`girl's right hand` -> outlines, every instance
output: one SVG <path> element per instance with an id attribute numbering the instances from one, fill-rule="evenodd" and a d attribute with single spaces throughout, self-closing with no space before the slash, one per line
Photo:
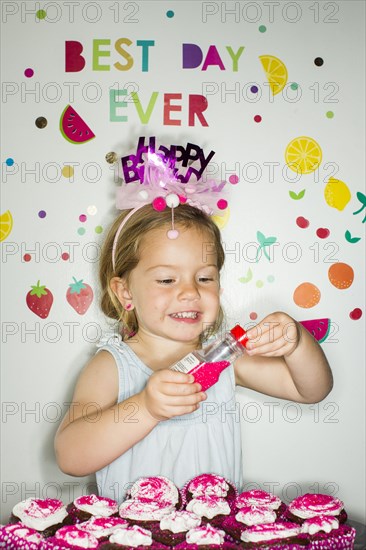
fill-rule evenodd
<path id="1" fill-rule="evenodd" d="M 152 417 L 158 421 L 166 420 L 173 417 L 191 413 L 195 411 L 199 408 L 199 403 L 206 399 L 206 394 L 202 392 L 200 384 L 194 382 L 194 376 L 168 369 L 162 369 L 151 375 L 145 388 L 141 393 L 147 410 Z"/>

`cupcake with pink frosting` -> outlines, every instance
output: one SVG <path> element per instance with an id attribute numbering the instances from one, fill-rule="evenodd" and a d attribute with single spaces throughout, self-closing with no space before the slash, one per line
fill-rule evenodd
<path id="1" fill-rule="evenodd" d="M 353 549 L 356 531 L 353 527 L 345 524 L 340 525 L 338 519 L 330 515 L 320 515 L 306 519 L 305 520 L 301 527 L 303 533 L 305 533 L 309 536 L 311 550 L 344 550 Z"/>
<path id="2" fill-rule="evenodd" d="M 28 527 L 21 523 L 15 523 L 13 524 L 9 524 L 0 528 L 0 547 L 9 550 L 37 550 L 41 549 L 41 545 L 45 538 L 35 529 Z"/>
<path id="3" fill-rule="evenodd" d="M 307 536 L 302 533 L 301 526 L 291 522 L 278 522 L 254 525 L 243 530 L 240 537 L 241 543 L 240 548 L 267 550 L 302 550 L 309 547 L 309 541 Z"/>
<path id="4" fill-rule="evenodd" d="M 92 516 L 88 521 L 77 524 L 78 528 L 88 533 L 93 535 L 97 538 L 99 542 L 103 542 L 107 541 L 110 535 L 114 533 L 117 529 L 121 529 L 129 526 L 129 523 L 125 520 L 119 517 L 112 516 L 110 517 L 98 517 Z"/>
<path id="5" fill-rule="evenodd" d="M 154 477 L 141 477 L 132 485 L 128 493 L 128 497 L 119 507 L 119 516 L 127 521 L 132 525 L 137 525 L 149 529 L 158 529 L 161 518 L 182 507 L 182 498 L 179 490 L 173 482 L 167 478 L 162 476 L 156 476 Z"/>
<path id="6" fill-rule="evenodd" d="M 78 525 L 71 525 L 60 528 L 54 536 L 44 540 L 41 547 L 42 550 L 67 550 L 71 549 L 75 550 L 96 549 L 99 547 L 99 541 L 94 535 L 80 529 Z"/>
<path id="7" fill-rule="evenodd" d="M 121 529 L 117 529 L 109 538 L 108 542 L 102 543 L 98 550 L 130 550 L 135 547 L 138 550 L 145 550 L 149 549 L 154 550 L 160 550 L 169 549 L 164 545 L 153 540 L 151 531 L 135 524 Z"/>
<path id="8" fill-rule="evenodd" d="M 147 477 L 141 477 L 132 485 L 128 492 L 127 498 L 137 500 L 143 502 L 158 502 L 165 503 L 172 506 L 177 509 L 180 509 L 182 505 L 182 498 L 179 490 L 175 484 L 169 479 L 163 476 L 151 476 Z"/>
<path id="9" fill-rule="evenodd" d="M 227 540 L 227 536 L 224 530 L 216 528 L 209 524 L 205 524 L 189 530 L 186 535 L 186 541 L 174 547 L 178 550 L 188 549 L 195 550 L 208 550 L 216 548 L 236 548 L 237 546 Z"/>
<path id="10" fill-rule="evenodd" d="M 159 523 L 159 527 L 152 530 L 152 535 L 155 540 L 170 547 L 174 547 L 178 544 L 184 542 L 186 539 L 186 534 L 189 530 L 201 525 L 201 518 L 195 514 L 186 510 L 180 511 L 175 510 L 162 518 Z"/>
<path id="11" fill-rule="evenodd" d="M 235 501 L 235 507 L 236 513 L 244 507 L 253 506 L 260 507 L 264 507 L 274 511 L 279 519 L 286 510 L 286 506 L 279 497 L 269 492 L 262 490 L 256 490 L 258 489 L 241 492 L 237 497 Z"/>
<path id="12" fill-rule="evenodd" d="M 225 498 L 212 495 L 207 495 L 205 496 L 198 496 L 189 500 L 186 506 L 186 510 L 192 512 L 201 518 L 203 523 L 209 523 L 213 526 L 220 527 L 225 519 L 231 512 L 231 508 L 229 503 Z"/>
<path id="13" fill-rule="evenodd" d="M 77 498 L 67 506 L 67 510 L 69 518 L 68 522 L 74 524 L 86 521 L 94 516 L 99 517 L 105 517 L 118 516 L 118 505 L 116 501 L 106 497 L 98 496 L 92 493 L 91 495 L 81 496 Z"/>
<path id="14" fill-rule="evenodd" d="M 344 509 L 344 505 L 342 501 L 334 496 L 323 494 L 313 493 L 315 494 L 308 493 L 292 500 L 285 514 L 286 518 L 297 523 L 302 524 L 307 519 L 313 518 L 322 515 L 333 516 L 341 523 L 345 523 L 347 519 L 347 515 Z"/>
<path id="15" fill-rule="evenodd" d="M 240 540 L 241 534 L 244 529 L 254 525 L 274 523 L 277 519 L 276 512 L 271 508 L 264 506 L 247 505 L 240 508 L 237 513 L 226 518 L 222 525 L 226 532 L 228 532 L 235 540 Z"/>
<path id="16" fill-rule="evenodd" d="M 12 514 L 10 518 L 10 523 L 15 523 L 20 522 L 24 525 L 39 532 L 44 537 L 52 536 L 57 530 L 68 522 L 68 513 L 62 501 L 55 499 L 46 499 L 28 498 L 18 503 L 13 507 Z"/>
<path id="17" fill-rule="evenodd" d="M 183 497 L 185 502 L 187 503 L 191 500 L 198 497 L 215 497 L 222 498 L 228 501 L 230 506 L 237 496 L 237 491 L 234 485 L 223 477 L 215 474 L 201 474 L 190 480 L 183 488 Z"/>

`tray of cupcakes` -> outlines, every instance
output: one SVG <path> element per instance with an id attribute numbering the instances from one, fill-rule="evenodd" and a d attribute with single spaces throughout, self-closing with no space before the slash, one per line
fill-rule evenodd
<path id="1" fill-rule="evenodd" d="M 8 549 L 41 550 L 94 549 L 101 550 L 148 549 L 154 550 L 179 549 L 208 550 L 218 548 L 232 549 L 236 548 L 266 550 L 346 550 L 354 548 L 356 530 L 347 521 L 347 514 L 342 501 L 334 496 L 315 493 L 300 495 L 287 505 L 276 495 L 260 490 L 246 491 L 239 493 L 233 483 L 216 474 L 206 473 L 191 479 L 181 489 L 164 476 L 144 477 L 136 480 L 122 503 L 94 494 L 79 497 L 66 505 L 61 500 L 29 498 L 15 505 L 8 524 L 0 527 L 0 548 Z"/>

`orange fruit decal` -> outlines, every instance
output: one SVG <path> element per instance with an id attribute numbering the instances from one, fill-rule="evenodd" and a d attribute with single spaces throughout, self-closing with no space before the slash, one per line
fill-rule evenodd
<path id="1" fill-rule="evenodd" d="M 349 288 L 352 284 L 354 279 L 354 272 L 352 267 L 345 263 L 336 263 L 331 265 L 328 271 L 328 277 L 332 285 L 341 290 Z"/>
<path id="2" fill-rule="evenodd" d="M 293 299 L 296 305 L 303 308 L 309 308 L 313 307 L 319 303 L 321 295 L 320 290 L 312 283 L 308 282 L 304 282 L 298 286 L 295 290 L 293 295 Z"/>

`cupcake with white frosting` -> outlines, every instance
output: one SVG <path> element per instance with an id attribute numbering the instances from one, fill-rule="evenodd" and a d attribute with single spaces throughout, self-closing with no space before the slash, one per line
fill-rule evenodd
<path id="1" fill-rule="evenodd" d="M 236 548 L 236 545 L 228 541 L 225 531 L 214 527 L 208 523 L 203 525 L 199 526 L 192 529 L 187 532 L 185 541 L 175 547 L 178 550 L 188 549 L 195 550 L 208 550 L 218 548 Z"/>
<path id="2" fill-rule="evenodd" d="M 185 541 L 186 534 L 189 530 L 201 525 L 201 518 L 192 512 L 186 511 L 177 511 L 175 510 L 162 518 L 159 523 L 159 527 L 152 530 L 152 535 L 155 540 L 164 544 L 170 547 L 175 547 L 176 545 Z"/>
<path id="3" fill-rule="evenodd" d="M 76 550 L 80 550 L 89 549 L 94 550 L 99 547 L 99 541 L 94 535 L 80 529 L 78 525 L 71 525 L 60 528 L 55 534 L 55 536 L 46 539 L 41 546 L 42 550 L 67 550 L 71 549 Z"/>
<path id="4" fill-rule="evenodd" d="M 80 496 L 67 506 L 67 510 L 70 523 L 75 524 L 83 522 L 88 520 L 92 517 L 105 517 L 118 516 L 118 505 L 116 501 L 109 498 L 92 494 L 90 495 Z"/>
<path id="5" fill-rule="evenodd" d="M 183 489 L 183 498 L 186 503 L 195 498 L 200 497 L 215 497 L 222 498 L 228 501 L 230 506 L 237 496 L 237 492 L 234 485 L 223 477 L 215 474 L 202 474 L 195 477 L 188 482 L 186 484 Z"/>
<path id="6" fill-rule="evenodd" d="M 149 549 L 154 550 L 163 550 L 169 548 L 162 544 L 155 542 L 152 537 L 151 531 L 142 527 L 137 525 L 133 525 L 125 528 L 116 530 L 109 538 L 109 541 L 101 544 L 98 550 L 130 550 L 135 547 L 138 550 L 145 550 Z"/>
<path id="7" fill-rule="evenodd" d="M 307 493 L 292 500 L 289 505 L 285 515 L 288 520 L 301 524 L 307 519 L 313 518 L 322 515 L 334 516 L 340 523 L 345 523 L 347 519 L 347 514 L 344 508 L 344 503 L 339 499 L 331 495 L 316 493 Z"/>
<path id="8" fill-rule="evenodd" d="M 356 532 L 354 528 L 345 524 L 340 524 L 337 518 L 332 515 L 318 515 L 305 520 L 301 527 L 303 533 L 307 534 L 309 538 L 311 550 L 327 550 L 331 549 L 338 550 L 349 550 L 353 549 Z"/>
<path id="9" fill-rule="evenodd" d="M 24 525 L 39 532 L 44 537 L 52 536 L 57 530 L 68 522 L 68 513 L 62 501 L 50 498 L 46 499 L 28 498 L 18 503 L 13 507 L 12 514 L 10 518 L 10 523 L 15 523 L 20 522 Z"/>

